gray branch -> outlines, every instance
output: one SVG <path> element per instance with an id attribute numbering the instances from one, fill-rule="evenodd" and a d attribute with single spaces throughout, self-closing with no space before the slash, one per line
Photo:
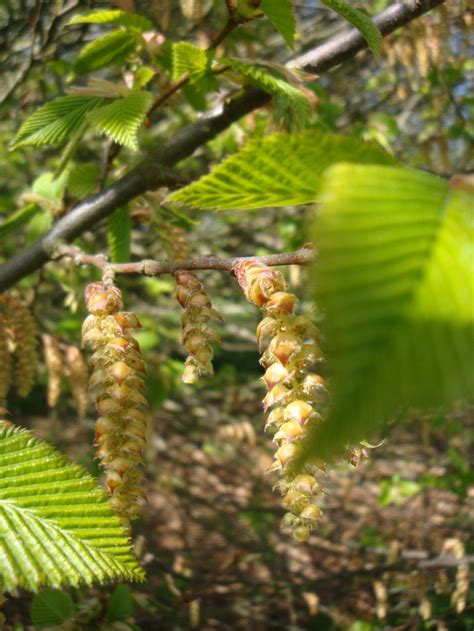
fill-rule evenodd
<path id="1" fill-rule="evenodd" d="M 182 129 L 170 141 L 146 156 L 138 166 L 103 191 L 80 202 L 65 216 L 59 220 L 47 234 L 27 249 L 19 253 L 0 267 L 0 291 L 5 290 L 24 277 L 38 269 L 50 259 L 55 246 L 59 242 L 70 242 L 121 206 L 141 194 L 168 184 L 173 181 L 170 169 L 245 115 L 269 102 L 271 98 L 268 94 L 256 88 L 247 88 L 241 96 L 229 100 L 218 113 L 213 113 Z M 289 65 L 318 73 L 325 71 L 345 61 L 367 47 L 366 42 L 357 30 L 351 29 L 291 61 Z M 405 0 L 393 4 L 374 19 L 384 36 L 390 33 L 443 3 L 445 0 Z"/>

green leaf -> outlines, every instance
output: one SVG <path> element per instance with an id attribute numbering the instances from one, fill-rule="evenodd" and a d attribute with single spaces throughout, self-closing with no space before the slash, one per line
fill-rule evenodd
<path id="1" fill-rule="evenodd" d="M 121 584 L 116 586 L 108 604 L 106 614 L 106 619 L 109 621 L 126 621 L 129 616 L 133 613 L 135 608 L 130 588 L 125 584 Z"/>
<path id="2" fill-rule="evenodd" d="M 360 441 L 379 426 L 410 408 L 428 408 L 452 405 L 458 400 L 474 396 L 474 354 L 471 349 L 474 336 L 474 284 L 472 270 L 474 251 L 472 215 L 473 197 L 465 191 L 452 192 L 445 181 L 424 172 L 393 167 L 340 164 L 333 167 L 324 177 L 318 213 L 313 232 L 318 254 L 314 272 L 314 297 L 324 316 L 325 348 L 333 393 L 332 408 L 326 421 L 314 429 L 308 445 L 308 454 L 327 457 L 343 449 L 346 444 Z"/>
<path id="3" fill-rule="evenodd" d="M 297 121 L 301 124 L 306 120 L 310 112 L 310 104 L 305 94 L 299 89 L 293 85 L 283 77 L 272 73 L 257 64 L 252 64 L 239 60 L 231 58 L 223 58 L 221 62 L 248 79 L 263 90 L 279 99 L 280 105 L 284 105 L 288 109 L 294 111 Z"/>
<path id="4" fill-rule="evenodd" d="M 89 195 L 94 192 L 100 174 L 100 170 L 99 166 L 93 163 L 85 163 L 72 168 L 69 172 L 69 176 L 67 182 L 67 187 L 72 196 L 78 199 L 80 199 Z"/>
<path id="5" fill-rule="evenodd" d="M 121 10 L 96 10 L 87 13 L 74 16 L 68 23 L 70 25 L 85 23 L 102 24 L 112 24 L 116 26 L 122 26 L 128 28 L 135 29 L 141 32 L 154 30 L 153 23 L 145 17 L 140 15 Z"/>
<path id="6" fill-rule="evenodd" d="M 63 591 L 56 589 L 49 588 L 41 591 L 33 598 L 31 606 L 31 619 L 35 628 L 40 629 L 47 627 L 58 626 L 71 619 L 74 613 L 74 604 L 70 595 Z"/>
<path id="7" fill-rule="evenodd" d="M 172 45 L 172 79 L 175 81 L 179 80 L 183 75 L 188 74 L 190 83 L 194 83 L 203 77 L 208 68 L 208 58 L 205 51 L 201 48 L 189 42 L 177 42 Z"/>
<path id="8" fill-rule="evenodd" d="M 238 153 L 217 166 L 210 174 L 170 195 L 167 200 L 196 208 L 214 208 L 220 210 L 238 208 L 243 209 L 306 204 L 314 202 L 320 185 L 321 173 L 331 165 L 342 160 L 367 163 L 395 164 L 394 160 L 379 146 L 352 138 L 323 133 L 314 129 L 295 134 L 275 134 L 264 139 L 249 143 Z"/>
<path id="9" fill-rule="evenodd" d="M 96 109 L 90 113 L 89 118 L 90 123 L 117 143 L 134 150 L 138 149 L 138 131 L 145 119 L 146 115 L 152 104 L 153 98 L 151 92 L 135 92 L 125 97 Z"/>
<path id="10" fill-rule="evenodd" d="M 23 225 L 29 222 L 40 210 L 40 206 L 34 203 L 31 203 L 18 210 L 8 217 L 0 226 L 0 239 L 15 231 Z"/>
<path id="11" fill-rule="evenodd" d="M 113 262 L 127 262 L 130 257 L 131 233 L 131 222 L 127 205 L 123 206 L 112 213 L 108 219 L 108 240 L 111 256 Z"/>
<path id="12" fill-rule="evenodd" d="M 272 23 L 275 28 L 280 32 L 289 47 L 293 47 L 296 30 L 296 23 L 291 0 L 262 0 L 262 1 L 259 7 Z"/>
<path id="13" fill-rule="evenodd" d="M 62 202 L 68 178 L 68 173 L 63 173 L 59 178 L 55 178 L 53 172 L 46 172 L 37 177 L 34 181 L 32 187 L 32 192 L 45 200 L 57 205 Z"/>
<path id="14" fill-rule="evenodd" d="M 71 137 L 81 126 L 87 113 L 98 107 L 103 100 L 96 97 L 73 95 L 67 96 L 58 98 L 44 105 L 27 119 L 21 127 L 13 143 L 13 148 L 23 145 L 32 145 L 39 146 L 60 144 Z"/>
<path id="15" fill-rule="evenodd" d="M 82 74 L 100 69 L 115 64 L 120 64 L 134 51 L 137 46 L 138 41 L 136 35 L 132 32 L 125 30 L 117 30 L 106 34 L 88 43 L 82 49 L 75 64 L 74 69 L 77 74 Z"/>
<path id="16" fill-rule="evenodd" d="M 48 444 L 38 439 L 29 431 L 0 424 L 0 590 L 9 592 L 20 587 L 33 591 L 45 586 L 58 588 L 62 585 L 74 586 L 116 580 L 143 580 L 143 574 L 132 554 L 130 541 L 124 527 L 96 482 L 83 468 L 69 461 Z"/>
<path id="17" fill-rule="evenodd" d="M 353 25 L 363 36 L 366 40 L 372 52 L 377 59 L 380 59 L 380 52 L 382 41 L 382 34 L 378 28 L 366 13 L 351 6 L 343 0 L 323 0 L 324 3 Z"/>

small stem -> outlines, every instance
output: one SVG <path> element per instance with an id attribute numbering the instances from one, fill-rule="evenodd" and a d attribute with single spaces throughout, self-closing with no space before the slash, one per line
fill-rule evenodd
<path id="1" fill-rule="evenodd" d="M 86 265 L 94 266 L 102 270 L 104 276 L 110 276 L 116 274 L 124 274 L 154 276 L 165 274 L 173 274 L 178 270 L 215 270 L 233 272 L 234 267 L 241 262 L 255 259 L 269 266 L 308 265 L 315 260 L 316 252 L 311 244 L 306 244 L 302 248 L 294 252 L 262 256 L 222 258 L 213 256 L 203 256 L 177 261 L 168 259 L 156 260 L 144 260 L 136 262 L 122 263 L 110 263 L 103 254 L 90 255 L 83 252 L 75 246 L 63 245 L 58 250 L 55 258 L 69 257 L 73 259 L 74 263 L 79 266 Z"/>

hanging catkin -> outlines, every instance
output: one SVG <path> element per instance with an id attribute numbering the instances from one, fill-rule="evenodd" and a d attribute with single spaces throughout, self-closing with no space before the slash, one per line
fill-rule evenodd
<path id="1" fill-rule="evenodd" d="M 140 353 L 139 345 L 130 332 L 141 326 L 135 313 L 121 311 L 123 306 L 120 291 L 116 286 L 94 283 L 87 286 L 85 293 L 86 305 L 90 313 L 83 325 L 83 345 L 89 346 L 94 352 L 89 361 L 92 372 L 89 382 L 90 389 L 94 397 L 99 418 L 96 423 L 96 435 L 97 455 L 106 471 L 106 486 L 116 511 L 128 521 L 140 515 L 140 501 L 144 494 L 140 485 L 143 448 L 145 444 L 147 399 L 144 394 L 144 385 L 141 377 L 146 371 Z"/>
<path id="2" fill-rule="evenodd" d="M 260 362 L 265 366 L 264 380 L 268 391 L 263 401 L 265 411 L 269 411 L 266 427 L 277 428 L 274 438 L 277 448 L 271 469 L 279 472 L 280 478 L 276 486 L 283 496 L 282 503 L 287 510 L 282 522 L 283 526 L 290 529 L 297 540 L 306 541 L 321 515 L 321 509 L 314 502 L 315 498 L 323 492 L 318 478 L 326 465 L 322 462 L 307 463 L 297 472 L 295 465 L 301 443 L 311 426 L 319 421 L 327 399 L 327 392 L 323 378 L 313 368 L 322 358 L 318 344 L 319 330 L 307 317 L 295 315 L 296 297 L 287 291 L 284 276 L 255 259 L 240 263 L 234 268 L 234 272 L 247 298 L 263 311 L 264 316 L 257 329 L 257 338 L 260 349 L 264 340 L 270 340 Z"/>

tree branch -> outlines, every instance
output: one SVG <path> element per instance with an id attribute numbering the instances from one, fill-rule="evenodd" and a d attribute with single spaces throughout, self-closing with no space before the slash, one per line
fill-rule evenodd
<path id="1" fill-rule="evenodd" d="M 221 258 L 213 256 L 200 256 L 179 261 L 169 259 L 153 260 L 144 260 L 136 262 L 122 263 L 110 263 L 103 254 L 94 255 L 86 254 L 76 246 L 63 244 L 58 246 L 55 251 L 51 253 L 51 257 L 55 259 L 66 257 L 72 258 L 74 263 L 79 266 L 86 265 L 95 266 L 108 276 L 120 274 L 155 276 L 163 274 L 173 274 L 179 270 L 217 270 L 231 272 L 237 264 L 247 260 L 257 259 L 268 266 L 307 265 L 315 260 L 315 251 L 311 244 L 307 244 L 300 249 L 294 252 L 263 256 Z"/>
<path id="2" fill-rule="evenodd" d="M 0 268 L 0 291 L 7 289 L 23 277 L 38 269 L 51 258 L 51 252 L 59 241 L 69 242 L 110 214 L 117 208 L 145 192 L 167 184 L 171 178 L 169 169 L 242 117 L 269 102 L 271 98 L 268 94 L 256 88 L 247 88 L 242 94 L 224 104 L 222 112 L 210 114 L 178 132 L 169 142 L 146 157 L 137 167 L 103 191 L 80 202 L 65 216 L 57 221 L 50 232 L 30 247 L 15 256 Z M 319 73 L 329 69 L 352 57 L 367 45 L 358 31 L 352 29 L 345 33 L 331 39 L 326 43 L 293 60 L 291 66 Z M 374 19 L 384 35 L 391 32 L 443 3 L 445 0 L 403 0 L 389 7 Z"/>

